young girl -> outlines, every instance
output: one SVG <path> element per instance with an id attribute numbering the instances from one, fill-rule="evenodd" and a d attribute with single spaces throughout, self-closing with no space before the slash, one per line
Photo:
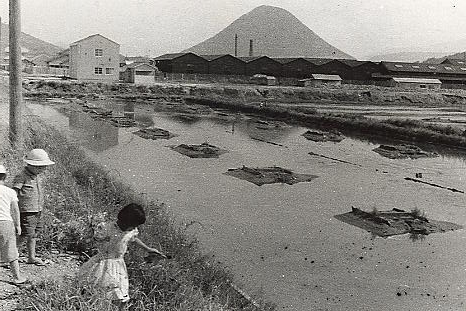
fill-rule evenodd
<path id="1" fill-rule="evenodd" d="M 165 258 L 167 257 L 159 250 L 147 246 L 141 240 L 137 238 L 138 232 L 137 226 L 145 223 L 146 218 L 142 206 L 133 203 L 124 207 L 118 214 L 118 220 L 115 222 L 99 224 L 95 230 L 94 237 L 97 242 L 98 253 L 94 256 L 81 267 L 78 274 L 79 280 L 84 283 L 101 289 L 105 291 L 108 298 L 121 305 L 129 301 L 128 289 L 129 285 L 127 269 L 124 261 L 124 257 L 129 242 L 134 242 L 150 253 L 155 253 Z"/>
<path id="2" fill-rule="evenodd" d="M 19 215 L 18 200 L 16 193 L 14 190 L 5 186 L 4 182 L 6 178 L 6 170 L 4 166 L 0 164 L 0 263 L 9 263 L 10 268 L 13 276 L 13 283 L 20 284 L 27 282 L 25 278 L 21 276 L 19 267 L 18 258 L 19 257 L 16 242 L 16 235 L 21 235 L 21 231 Z"/>

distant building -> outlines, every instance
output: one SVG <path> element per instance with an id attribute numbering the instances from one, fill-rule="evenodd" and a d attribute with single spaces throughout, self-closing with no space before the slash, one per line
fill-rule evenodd
<path id="1" fill-rule="evenodd" d="M 46 61 L 47 65 L 47 67 L 52 68 L 64 68 L 69 69 L 70 53 L 70 49 L 65 49 L 59 53 L 55 56 L 51 57 Z"/>
<path id="2" fill-rule="evenodd" d="M 282 64 L 275 60 L 266 56 L 255 56 L 251 57 L 237 57 L 241 60 L 245 62 L 245 74 L 249 76 L 256 74 L 262 74 L 272 76 L 281 76 L 282 72 Z"/>
<path id="3" fill-rule="evenodd" d="M 411 89 L 440 89 L 442 84 L 442 83 L 439 79 L 417 78 L 395 77 L 393 77 L 388 81 L 387 86 L 390 86 Z"/>
<path id="4" fill-rule="evenodd" d="M 262 85 L 277 85 L 277 82 L 275 77 L 262 74 L 256 74 L 251 77 L 251 82 L 255 84 Z"/>
<path id="5" fill-rule="evenodd" d="M 208 74 L 231 75 L 245 75 L 245 62 L 229 54 L 223 54 L 221 55 L 202 55 L 200 56 L 208 61 Z"/>
<path id="6" fill-rule="evenodd" d="M 310 78 L 304 79 L 298 81 L 298 86 L 302 86 L 305 87 L 309 86 L 330 85 L 337 86 L 341 85 L 341 81 L 342 81 L 341 77 L 339 75 L 319 74 L 312 74 Z"/>
<path id="7" fill-rule="evenodd" d="M 317 65 L 309 61 L 305 58 L 272 58 L 282 64 L 282 76 L 286 77 L 295 78 L 301 79 L 310 77 L 310 75 L 316 71 Z"/>
<path id="8" fill-rule="evenodd" d="M 428 78 L 438 79 L 445 84 L 466 84 L 466 65 L 458 66 L 460 65 L 442 64 L 418 63 L 388 62 L 382 61 L 380 64 L 380 72 L 373 75 L 375 79 L 381 80 L 388 79 L 395 77 L 420 78 Z"/>
<path id="9" fill-rule="evenodd" d="M 197 73 L 204 74 L 208 73 L 208 61 L 205 59 L 193 53 L 190 52 L 186 53 L 181 53 L 165 54 L 158 57 L 154 59 L 156 67 L 163 72 L 170 73 Z"/>
<path id="10" fill-rule="evenodd" d="M 70 68 L 69 73 L 71 78 L 79 80 L 100 81 L 107 82 L 118 81 L 119 79 L 120 58 L 119 54 L 120 46 L 119 44 L 99 34 L 95 34 L 70 44 Z"/>
<path id="11" fill-rule="evenodd" d="M 124 82 L 128 83 L 143 84 L 153 84 L 155 81 L 155 76 L 159 69 L 151 65 L 143 63 L 131 63 L 131 64 L 124 66 L 120 75 L 120 79 Z"/>
<path id="12" fill-rule="evenodd" d="M 448 64 L 458 66 L 466 66 L 466 58 L 461 59 L 457 59 L 447 58 L 445 60 L 440 63 L 443 64 Z"/>

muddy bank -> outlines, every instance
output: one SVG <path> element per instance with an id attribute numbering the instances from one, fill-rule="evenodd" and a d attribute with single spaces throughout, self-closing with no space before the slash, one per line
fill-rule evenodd
<path id="1" fill-rule="evenodd" d="M 395 235 L 409 234 L 420 235 L 427 235 L 433 233 L 445 232 L 462 229 L 463 227 L 453 223 L 441 221 L 431 220 L 420 214 L 420 212 L 416 210 L 409 212 L 395 208 L 389 211 L 374 211 L 369 213 L 357 208 L 352 207 L 352 211 L 344 214 L 336 215 L 335 218 L 346 223 L 350 224 L 370 232 L 381 237 L 387 237 Z"/>
<path id="2" fill-rule="evenodd" d="M 418 147 L 413 145 L 402 144 L 400 145 L 394 145 L 396 146 L 388 145 L 382 145 L 372 150 L 385 157 L 393 159 L 400 159 L 409 158 L 413 159 L 429 157 L 435 157 L 439 155 L 432 152 L 427 152 L 422 150 Z"/>
<path id="3" fill-rule="evenodd" d="M 229 169 L 225 174 L 253 183 L 259 186 L 266 184 L 281 183 L 285 183 L 291 185 L 301 182 L 309 182 L 318 177 L 318 176 L 307 174 L 303 174 L 295 173 L 287 169 L 279 167 L 252 168 L 244 166 L 236 169 Z"/>

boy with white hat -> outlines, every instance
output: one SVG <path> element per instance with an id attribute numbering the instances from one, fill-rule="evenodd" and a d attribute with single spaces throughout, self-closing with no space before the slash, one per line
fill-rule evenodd
<path id="1" fill-rule="evenodd" d="M 36 240 L 38 231 L 42 228 L 41 217 L 41 213 L 43 209 L 44 199 L 42 180 L 40 174 L 50 165 L 55 163 L 49 159 L 48 154 L 42 149 L 33 149 L 28 153 L 24 159 L 27 165 L 14 179 L 13 184 L 13 188 L 16 192 L 18 196 L 18 200 L 22 233 L 20 240 L 21 245 L 25 238 L 27 238 L 28 264 L 34 264 L 38 266 L 43 266 L 44 262 L 39 258 L 36 257 Z"/>
<path id="2" fill-rule="evenodd" d="M 19 267 L 18 258 L 19 258 L 16 241 L 16 235 L 21 235 L 21 231 L 18 204 L 18 200 L 16 192 L 12 189 L 5 186 L 4 182 L 6 178 L 6 170 L 4 166 L 0 164 L 0 263 L 8 263 L 13 276 L 13 283 L 20 284 L 27 282 L 25 278 L 21 276 Z"/>

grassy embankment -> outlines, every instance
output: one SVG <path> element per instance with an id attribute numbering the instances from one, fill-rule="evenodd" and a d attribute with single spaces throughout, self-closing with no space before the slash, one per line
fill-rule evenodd
<path id="1" fill-rule="evenodd" d="M 456 148 L 466 148 L 466 133 L 458 128 L 448 126 L 431 124 L 418 120 L 393 118 L 385 120 L 377 120 L 358 115 L 351 114 L 317 113 L 316 109 L 297 106 L 292 104 L 304 101 L 319 101 L 341 103 L 383 104 L 387 102 L 392 104 L 411 105 L 425 102 L 438 107 L 446 105 L 462 106 L 466 101 L 466 97 L 464 93 L 425 92 L 388 90 L 372 87 L 368 87 L 371 91 L 369 96 L 361 85 L 354 88 L 329 89 L 323 88 L 296 89 L 284 88 L 273 88 L 268 91 L 276 98 L 264 108 L 250 102 L 264 101 L 264 97 L 256 91 L 255 87 L 234 86 L 222 87 L 210 87 L 196 86 L 192 87 L 155 85 L 151 86 L 135 86 L 124 84 L 104 84 L 48 82 L 41 81 L 32 83 L 27 86 L 28 94 L 35 97 L 57 97 L 112 96 L 131 99 L 145 99 L 164 98 L 169 99 L 173 96 L 185 97 L 187 103 L 206 105 L 211 107 L 224 108 L 234 111 L 258 114 L 300 124 L 304 126 L 328 129 L 332 128 L 347 132 L 429 144 L 444 145 Z M 288 105 L 276 105 L 273 101 L 291 103 Z"/>
<path id="2" fill-rule="evenodd" d="M 92 241 L 92 225 L 105 219 L 114 218 L 119 207 L 133 201 L 145 205 L 148 220 L 141 228 L 141 237 L 150 245 L 161 246 L 164 252 L 172 256 L 171 260 L 162 260 L 157 263 L 144 263 L 142 251 L 131 247 L 126 259 L 130 276 L 130 294 L 135 302 L 130 310 L 257 310 L 253 303 L 240 294 L 231 285 L 232 275 L 211 257 L 207 257 L 201 253 L 195 239 L 186 234 L 184 230 L 176 225 L 163 206 L 146 201 L 129 188 L 109 176 L 104 169 L 88 160 L 82 150 L 70 143 L 54 128 L 35 118 L 28 118 L 24 150 L 32 148 L 45 148 L 56 163 L 47 170 L 45 226 L 39 247 L 42 253 L 48 253 L 53 250 L 70 251 L 89 256 L 95 252 Z M 114 306 L 97 294 L 83 294 L 76 284 L 76 279 L 72 278 L 54 282 L 45 282 L 36 286 L 30 291 L 24 292 L 20 299 L 22 308 L 30 310 L 117 310 Z M 20 170 L 23 164 L 21 155 L 8 145 L 3 144 L 0 148 L 3 163 L 7 166 L 10 172 L 10 177 Z M 272 306 L 264 303 L 260 309 L 273 310 Z"/>

